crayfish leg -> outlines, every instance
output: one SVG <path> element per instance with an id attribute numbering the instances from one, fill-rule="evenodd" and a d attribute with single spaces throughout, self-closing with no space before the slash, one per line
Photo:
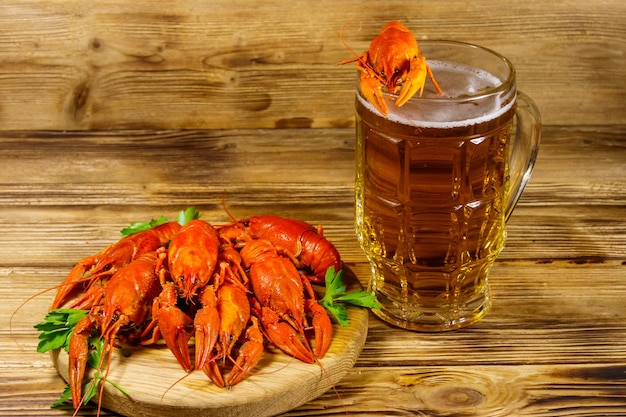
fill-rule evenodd
<path id="1" fill-rule="evenodd" d="M 427 65 L 426 66 L 427 72 L 429 77 L 435 88 L 438 94 L 442 96 L 443 92 L 435 78 L 433 73 L 432 72 L 431 68 Z"/>

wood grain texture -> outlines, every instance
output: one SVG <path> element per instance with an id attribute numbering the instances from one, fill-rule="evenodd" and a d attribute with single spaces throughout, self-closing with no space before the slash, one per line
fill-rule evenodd
<path id="1" fill-rule="evenodd" d="M 37 333 L 32 326 L 43 318 L 54 294 L 45 290 L 58 284 L 77 260 L 118 238 L 120 229 L 131 222 L 176 212 L 192 203 L 214 222 L 228 222 L 221 200 L 237 218 L 255 214 L 289 215 L 320 225 L 364 286 L 371 271 L 354 235 L 354 68 L 334 65 L 350 55 L 339 36 L 360 53 L 388 20 L 400 19 L 421 39 L 451 39 L 480 44 L 508 56 L 517 68 L 518 87 L 537 102 L 545 125 L 534 174 L 507 226 L 507 244 L 490 275 L 494 304 L 490 315 L 473 327 L 443 334 L 419 334 L 394 328 L 370 315 L 366 344 L 354 367 L 332 389 L 283 416 L 557 416 L 626 415 L 626 76 L 626 3 L 620 0 L 546 2 L 535 0 L 452 2 L 394 1 L 383 4 L 359 1 L 259 1 L 223 1 L 84 2 L 77 0 L 4 0 L 0 6 L 0 351 L 0 416 L 68 416 L 72 412 L 48 408 L 65 387 L 48 356 L 36 353 Z M 78 415 L 96 415 L 95 407 L 87 406 Z"/>
<path id="2" fill-rule="evenodd" d="M 345 25 L 343 39 L 359 53 L 390 19 L 402 20 L 420 39 L 451 39 L 480 44 L 508 56 L 516 67 L 519 87 L 537 102 L 547 125 L 581 124 L 596 125 L 620 124 L 623 120 L 626 97 L 626 28 L 623 23 L 626 5 L 622 0 L 544 2 L 537 0 L 508 1 L 505 8 L 499 0 L 466 2 L 392 1 L 384 4 L 355 1 L 263 1 L 254 4 L 239 0 L 199 2 L 193 0 L 138 2 L 116 1 L 89 3 L 78 0 L 5 0 L 0 7 L 0 130 L 216 129 L 314 127 L 344 127 L 353 125 L 353 98 L 355 71 L 352 66 L 336 67 L 337 62 L 351 56 L 338 35 Z"/>
<path id="3" fill-rule="evenodd" d="M 508 225 L 507 246 L 491 272 L 494 308 L 484 320 L 467 329 L 441 334 L 420 334 L 393 328 L 370 315 L 367 340 L 355 365 L 333 389 L 283 416 L 431 416 L 435 415 L 518 416 L 556 416 L 625 415 L 626 407 L 626 179 L 626 125 L 613 126 L 546 126 L 535 172 Z M 0 416 L 68 416 L 68 411 L 48 408 L 65 386 L 46 354 L 36 354 L 37 332 L 31 327 L 43 318 L 54 292 L 41 293 L 13 315 L 23 301 L 60 282 L 74 262 L 116 239 L 120 229 L 132 221 L 174 213 L 192 203 L 215 222 L 228 221 L 220 203 L 225 191 L 227 207 L 238 217 L 259 213 L 289 215 L 324 225 L 326 236 L 335 243 L 349 267 L 365 285 L 370 269 L 357 243 L 353 228 L 354 133 L 352 128 L 330 129 L 255 129 L 203 131 L 58 132 L 48 131 L 8 132 L 0 133 L 0 206 L 0 382 Z M 95 407 L 88 406 L 79 415 L 95 415 Z M 103 416 L 116 415 L 105 410 Z"/>

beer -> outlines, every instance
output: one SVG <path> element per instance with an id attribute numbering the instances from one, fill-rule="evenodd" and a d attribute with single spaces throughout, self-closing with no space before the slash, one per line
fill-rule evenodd
<path id="1" fill-rule="evenodd" d="M 373 311 L 385 320 L 402 327 L 427 331 L 451 330 L 479 320 L 490 307 L 487 274 L 505 242 L 505 213 L 508 188 L 508 147 L 515 110 L 515 87 L 507 88 L 494 94 L 481 95 L 483 91 L 494 91 L 506 81 L 481 69 L 448 61 L 429 60 L 428 63 L 444 92 L 444 97 L 438 97 L 428 82 L 422 98 L 414 98 L 399 109 L 389 100 L 389 115 L 384 117 L 357 92 L 356 213 L 356 229 L 360 244 L 372 266 L 371 287 L 383 309 Z"/>

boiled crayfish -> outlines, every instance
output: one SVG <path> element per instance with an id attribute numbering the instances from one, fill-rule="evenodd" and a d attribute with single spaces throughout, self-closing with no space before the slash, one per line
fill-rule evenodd
<path id="1" fill-rule="evenodd" d="M 150 345 L 162 338 L 184 370 L 190 372 L 201 370 L 219 387 L 236 385 L 258 364 L 266 342 L 307 363 L 313 363 L 329 350 L 332 334 L 331 321 L 325 310 L 317 301 L 310 281 L 320 282 L 330 266 L 340 271 L 342 264 L 336 248 L 323 237 L 322 229 L 301 221 L 274 216 L 254 216 L 215 227 L 204 220 L 194 219 L 182 226 L 171 222 L 128 237 L 79 262 L 62 285 L 52 307 L 68 307 L 89 309 L 89 313 L 77 324 L 70 340 L 69 358 L 70 368 L 69 376 L 73 405 L 77 410 L 82 404 L 81 390 L 87 364 L 89 338 L 96 334 L 104 340 L 103 366 L 108 363 L 114 347 L 128 345 Z M 190 353 L 191 339 L 195 342 L 195 356 Z M 227 360 L 232 366 L 225 379 Z"/>
<path id="2" fill-rule="evenodd" d="M 382 30 L 372 41 L 368 50 L 353 58 L 339 62 L 340 65 L 355 62 L 360 74 L 360 90 L 363 96 L 383 115 L 387 115 L 389 111 L 383 93 L 383 87 L 390 93 L 397 94 L 394 105 L 401 107 L 418 92 L 421 98 L 427 75 L 431 80 L 438 94 L 443 93 L 419 48 L 416 40 L 412 33 L 401 23 L 397 21 L 391 21 Z"/>
<path id="3" fill-rule="evenodd" d="M 128 236 L 108 246 L 97 254 L 84 258 L 74 266 L 64 281 L 60 286 L 52 305 L 51 309 L 55 309 L 66 303 L 74 291 L 79 291 L 83 294 L 65 306 L 80 309 L 87 307 L 90 301 L 85 297 L 92 294 L 85 290 L 101 280 L 110 278 L 116 271 L 144 254 L 153 252 L 167 243 L 181 228 L 180 224 L 173 222 L 168 222 L 154 228 Z"/>

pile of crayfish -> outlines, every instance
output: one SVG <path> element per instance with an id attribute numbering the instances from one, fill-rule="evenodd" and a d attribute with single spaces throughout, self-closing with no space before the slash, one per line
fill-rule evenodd
<path id="1" fill-rule="evenodd" d="M 76 325 L 69 342 L 69 382 L 74 409 L 81 406 L 81 389 L 86 370 L 90 336 L 96 332 L 105 342 L 105 356 L 110 357 L 113 347 L 151 345 L 162 338 L 186 373 L 202 370 L 214 384 L 220 387 L 231 386 L 241 381 L 259 362 L 267 342 L 305 363 L 314 363 L 328 351 L 332 335 L 332 325 L 326 311 L 317 301 L 312 284 L 322 282 L 329 267 L 339 271 L 342 265 L 338 251 L 323 235 L 322 230 L 302 221 L 274 216 L 255 216 L 216 226 L 197 218 L 182 225 L 176 222 L 167 222 L 147 230 L 125 237 L 75 265 L 59 288 L 50 310 L 65 308 L 90 310 Z M 192 337 L 195 355 L 191 354 Z"/>

